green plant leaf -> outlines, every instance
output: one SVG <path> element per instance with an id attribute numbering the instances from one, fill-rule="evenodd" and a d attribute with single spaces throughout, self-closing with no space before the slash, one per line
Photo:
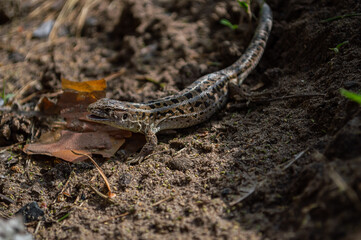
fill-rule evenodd
<path id="1" fill-rule="evenodd" d="M 5 92 L 6 81 L 4 77 L 3 82 L 3 88 L 1 94 L 0 92 L 0 97 L 3 99 L 5 99 L 5 94 L 6 90 Z"/>
<path id="2" fill-rule="evenodd" d="M 349 13 L 351 14 L 347 14 L 333 17 L 322 20 L 321 19 L 321 23 L 325 23 L 341 19 L 349 17 L 361 16 L 361 13 Z"/>
<path id="3" fill-rule="evenodd" d="M 7 103 L 7 99 L 8 101 L 10 98 L 14 97 L 14 94 L 12 93 L 8 93 L 7 95 L 6 93 L 4 99 Z"/>
<path id="4" fill-rule="evenodd" d="M 344 89 L 340 89 L 340 91 L 341 95 L 342 95 L 347 98 L 351 100 L 356 102 L 361 105 L 361 94 L 356 93 L 348 91 Z"/>
<path id="5" fill-rule="evenodd" d="M 248 3 L 243 1 L 237 0 L 237 1 L 241 8 L 243 8 L 247 11 L 245 12 L 248 12 L 249 7 Z"/>
<path id="6" fill-rule="evenodd" d="M 60 222 L 69 217 L 70 213 L 69 212 L 67 213 L 59 219 L 58 218 L 58 222 Z"/>
<path id="7" fill-rule="evenodd" d="M 339 44 L 334 48 L 328 48 L 331 50 L 335 52 L 336 54 L 340 52 L 339 51 L 340 47 L 344 45 L 349 43 L 349 41 L 345 41 Z"/>
<path id="8" fill-rule="evenodd" d="M 220 22 L 221 24 L 226 26 L 232 29 L 233 30 L 237 29 L 238 27 L 238 25 L 234 24 L 232 24 L 229 20 L 225 19 L 221 19 Z"/>

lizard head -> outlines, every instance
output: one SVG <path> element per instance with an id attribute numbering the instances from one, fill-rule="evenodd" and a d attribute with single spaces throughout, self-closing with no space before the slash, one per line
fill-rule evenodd
<path id="1" fill-rule="evenodd" d="M 127 130 L 134 132 L 142 132 L 144 128 L 142 125 L 141 117 L 141 113 L 138 108 L 133 107 L 134 103 L 120 101 L 104 98 L 93 103 L 88 106 L 88 111 L 91 114 L 87 116 L 88 119 L 94 122 L 105 124 L 115 127 L 120 129 Z"/>

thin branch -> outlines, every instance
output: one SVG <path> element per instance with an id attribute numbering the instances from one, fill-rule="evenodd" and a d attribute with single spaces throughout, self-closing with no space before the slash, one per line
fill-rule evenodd
<path id="1" fill-rule="evenodd" d="M 115 204 L 116 202 L 108 196 L 104 194 L 99 191 L 94 187 L 88 184 L 87 186 L 91 188 L 96 194 L 105 199 L 109 201 L 110 201 L 110 202 Z"/>
<path id="2" fill-rule="evenodd" d="M 229 204 L 231 207 L 236 205 L 241 202 L 245 199 L 249 197 L 252 193 L 253 194 L 256 188 L 256 186 L 253 186 L 245 195 L 241 196 L 237 199 L 233 201 Z"/>
<path id="3" fill-rule="evenodd" d="M 61 195 L 62 194 L 66 191 L 65 190 L 69 184 L 70 181 L 72 176 L 75 174 L 74 170 L 72 170 L 72 171 L 69 175 L 69 176 L 67 180 L 63 186 L 62 190 L 58 193 L 57 197 L 53 200 L 53 204 L 54 203 L 58 200 Z"/>
<path id="4" fill-rule="evenodd" d="M 109 222 L 109 221 L 119 218 L 126 216 L 130 214 L 130 212 L 125 212 L 125 213 L 118 215 L 113 216 L 105 220 L 101 221 L 101 223 Z"/>
<path id="5" fill-rule="evenodd" d="M 305 150 L 295 155 L 294 159 L 288 162 L 282 169 L 283 171 L 290 167 L 290 166 L 304 155 L 309 149 L 309 148 L 308 146 Z"/>
<path id="6" fill-rule="evenodd" d="M 165 198 L 161 200 L 160 200 L 157 202 L 153 204 L 152 203 L 152 207 L 159 205 L 162 203 L 167 201 L 173 199 L 173 196 L 170 196 Z"/>
<path id="7" fill-rule="evenodd" d="M 115 197 L 117 195 L 111 191 L 111 187 L 107 178 L 100 167 L 95 161 L 92 157 L 87 154 L 79 152 L 77 152 L 73 150 L 71 150 L 74 154 L 78 155 L 82 155 L 88 157 L 92 162 L 95 166 L 99 172 L 105 183 L 107 187 L 109 192 L 108 193 L 108 197 L 111 198 Z"/>
<path id="8" fill-rule="evenodd" d="M 345 192 L 348 197 L 354 204 L 357 210 L 361 212 L 361 202 L 357 194 L 354 189 L 349 186 L 339 173 L 334 170 L 335 169 L 330 169 L 329 174 L 330 177 L 338 188 L 341 190 L 339 191 Z"/>

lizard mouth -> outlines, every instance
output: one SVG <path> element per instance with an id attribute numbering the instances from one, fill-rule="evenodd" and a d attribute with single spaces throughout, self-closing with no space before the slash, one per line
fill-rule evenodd
<path id="1" fill-rule="evenodd" d="M 108 118 L 99 116 L 100 115 L 91 114 L 87 116 L 88 119 L 94 121 L 103 121 L 108 120 Z"/>

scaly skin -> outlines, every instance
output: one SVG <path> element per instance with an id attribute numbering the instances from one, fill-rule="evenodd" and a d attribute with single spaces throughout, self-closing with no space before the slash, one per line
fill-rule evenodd
<path id="1" fill-rule="evenodd" d="M 250 72 L 256 67 L 264 51 L 266 44 L 272 25 L 272 13 L 270 7 L 261 0 L 256 1 L 261 7 L 259 22 L 253 37 L 248 47 L 242 56 L 232 65 L 222 70 L 201 77 L 179 93 L 174 95 L 143 103 L 136 103 L 120 101 L 104 98 L 99 100 L 93 104 L 89 105 L 88 110 L 91 114 L 87 118 L 93 121 L 110 125 L 117 128 L 145 134 L 147 143 L 143 147 L 139 154 L 132 162 L 138 162 L 153 151 L 157 143 L 156 133 L 162 130 L 184 128 L 198 124 L 210 118 L 212 115 L 226 104 L 228 97 L 228 83 L 233 82 L 241 85 Z"/>

